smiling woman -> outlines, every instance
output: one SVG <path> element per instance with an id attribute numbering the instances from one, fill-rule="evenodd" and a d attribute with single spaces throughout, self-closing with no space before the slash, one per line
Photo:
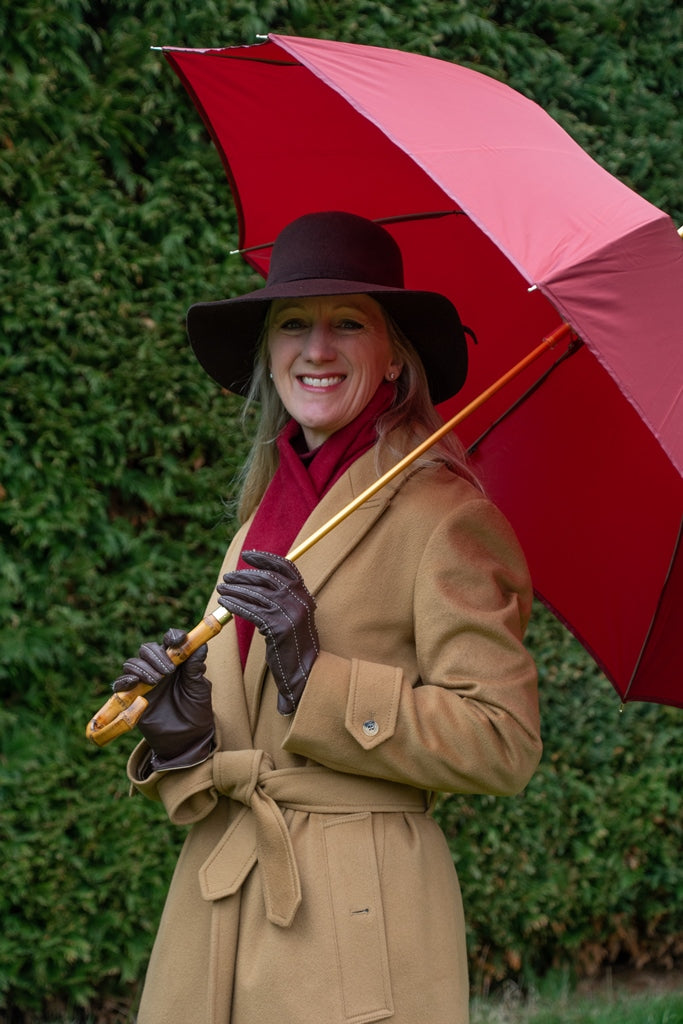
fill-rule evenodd
<path id="1" fill-rule="evenodd" d="M 468 367 L 465 335 L 454 306 L 440 294 L 404 289 L 400 249 L 384 228 L 352 214 L 329 212 L 304 215 L 283 230 L 275 243 L 266 287 L 244 296 L 191 307 L 187 327 L 198 360 L 218 382 L 260 404 L 261 416 L 243 486 L 243 523 L 224 559 L 217 586 L 218 602 L 234 616 L 231 625 L 177 668 L 160 644 L 144 643 L 113 686 L 119 691 L 150 683 L 149 706 L 137 724 L 144 738 L 129 760 L 128 777 L 139 791 L 164 803 L 173 822 L 192 825 L 173 879 L 149 966 L 138 1024 L 257 1024 L 273 1020 L 338 1024 L 391 1020 L 396 1024 L 466 1024 L 469 998 L 464 920 L 458 882 L 446 839 L 431 816 L 434 792 L 513 794 L 526 785 L 541 756 L 535 669 L 523 640 L 533 596 L 524 557 L 508 523 L 477 486 L 453 435 L 404 470 L 294 563 L 285 555 L 442 424 L 432 402 L 459 390 Z M 184 634 L 169 630 L 166 648 L 182 643 Z"/>
<path id="2" fill-rule="evenodd" d="M 271 373 L 274 385 L 286 410 L 301 426 L 308 448 L 312 450 L 359 415 L 376 392 L 382 380 L 393 382 L 401 372 L 402 365 L 393 350 L 386 320 L 378 303 L 367 295 L 352 295 L 281 300 L 273 303 L 267 321 L 267 344 Z"/>

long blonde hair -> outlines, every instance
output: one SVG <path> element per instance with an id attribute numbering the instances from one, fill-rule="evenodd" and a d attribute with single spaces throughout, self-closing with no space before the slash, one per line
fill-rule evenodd
<path id="1" fill-rule="evenodd" d="M 386 453 L 401 458 L 441 427 L 444 423 L 432 404 L 424 367 L 413 345 L 379 302 L 386 322 L 393 353 L 397 361 L 402 363 L 402 369 L 396 384 L 396 395 L 391 407 L 377 419 L 376 465 Z M 268 357 L 268 333 L 270 314 L 268 314 L 260 334 L 250 387 L 242 413 L 242 424 L 250 430 L 255 402 L 261 406 L 250 451 L 240 476 L 241 484 L 237 507 L 239 522 L 244 523 L 257 507 L 278 467 L 277 436 L 290 417 L 279 397 L 269 374 Z M 444 464 L 452 471 L 481 488 L 469 464 L 464 447 L 452 430 L 437 442 L 414 463 L 422 466 Z M 400 436 L 400 448 L 396 442 Z"/>

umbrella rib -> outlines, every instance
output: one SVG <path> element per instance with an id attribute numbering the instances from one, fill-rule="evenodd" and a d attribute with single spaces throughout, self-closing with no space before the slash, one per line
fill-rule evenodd
<path id="1" fill-rule="evenodd" d="M 637 676 L 647 649 L 654 629 L 655 623 L 661 609 L 665 593 L 673 571 L 676 558 L 683 536 L 683 517 L 682 515 L 676 540 L 674 544 L 665 579 L 660 591 L 656 607 L 650 621 L 646 635 L 642 643 L 638 657 L 622 699 L 621 711 L 629 698 L 629 693 Z"/>
<path id="2" fill-rule="evenodd" d="M 468 216 L 463 210 L 444 210 L 442 211 L 432 211 L 401 215 L 396 215 L 380 218 L 373 218 L 374 222 L 381 225 L 407 222 L 417 220 L 433 219 L 448 216 Z M 274 247 L 274 241 L 258 244 L 247 247 L 228 251 L 230 255 L 241 255 Z"/>
<path id="3" fill-rule="evenodd" d="M 226 54 L 219 50 L 214 52 L 210 55 L 229 60 L 240 61 L 286 67 L 301 67 L 300 62 L 293 60 L 280 60 L 249 56 L 245 56 L 233 54 Z M 192 48 L 177 47 L 171 46 L 150 46 L 150 50 L 159 51 L 165 54 L 170 53 L 194 53 L 198 52 Z M 200 51 L 204 55 L 211 51 Z"/>
<path id="4" fill-rule="evenodd" d="M 513 403 L 489 425 L 475 441 L 470 444 L 467 450 L 469 455 L 473 454 L 490 433 L 531 397 L 557 368 L 566 360 L 577 352 L 584 345 L 582 340 L 574 335 L 566 351 L 560 355 L 548 369 Z"/>
<path id="5" fill-rule="evenodd" d="M 300 68 L 301 66 L 298 61 L 292 61 L 269 59 L 250 56 L 242 56 L 231 54 L 228 59 L 238 61 L 276 66 Z M 223 54 L 219 54 L 220 57 L 224 56 Z"/>
<path id="6" fill-rule="evenodd" d="M 374 222 L 380 224 L 389 224 L 401 222 L 407 222 L 415 220 L 431 219 L 454 215 L 455 216 L 469 216 L 462 210 L 457 210 L 430 211 L 379 218 L 375 218 Z"/>

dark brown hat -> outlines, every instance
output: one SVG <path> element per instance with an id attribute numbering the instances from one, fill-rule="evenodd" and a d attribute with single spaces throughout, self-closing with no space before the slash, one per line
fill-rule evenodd
<path id="1" fill-rule="evenodd" d="M 248 392 L 258 341 L 271 299 L 366 293 L 380 303 L 415 347 L 424 365 L 434 404 L 452 397 L 463 385 L 467 371 L 467 347 L 465 333 L 454 305 L 440 293 L 405 290 L 401 250 L 393 238 L 383 227 L 362 217 L 344 212 L 320 212 L 300 216 L 281 231 L 274 243 L 266 286 L 236 298 L 193 304 L 188 311 L 187 328 L 193 351 L 206 372 L 229 391 L 244 395 Z"/>

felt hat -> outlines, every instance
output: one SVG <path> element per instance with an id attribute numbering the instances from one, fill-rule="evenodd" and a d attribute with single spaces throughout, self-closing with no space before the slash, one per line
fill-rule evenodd
<path id="1" fill-rule="evenodd" d="M 467 342 L 458 312 L 448 298 L 436 292 L 405 289 L 401 250 L 389 232 L 375 222 L 347 212 L 332 211 L 305 214 L 290 223 L 276 236 L 265 287 L 234 298 L 193 304 L 187 314 L 187 329 L 193 351 L 206 372 L 229 391 L 244 395 L 248 392 L 257 347 L 270 301 L 275 299 L 363 293 L 371 296 L 384 307 L 417 351 L 424 365 L 433 403 L 445 401 L 463 386 L 467 371 Z"/>

